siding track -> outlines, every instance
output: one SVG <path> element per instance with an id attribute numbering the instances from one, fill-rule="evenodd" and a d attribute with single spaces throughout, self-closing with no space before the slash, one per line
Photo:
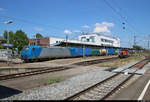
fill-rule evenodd
<path id="1" fill-rule="evenodd" d="M 4 75 L 0 75 L 0 81 L 5 80 L 17 78 L 28 76 L 41 74 L 46 73 L 60 71 L 69 69 L 77 67 L 77 65 L 81 65 L 85 66 L 95 64 L 104 62 L 109 61 L 111 61 L 115 59 L 118 59 L 118 57 L 111 57 L 113 58 L 100 59 L 94 60 L 84 61 L 77 63 L 75 63 L 70 65 L 55 67 L 42 67 L 42 70 L 41 68 L 38 70 L 27 72 L 20 73 L 14 74 Z"/>
<path id="2" fill-rule="evenodd" d="M 94 85 L 78 93 L 67 98 L 65 99 L 68 100 L 103 100 L 109 96 L 126 82 L 131 78 L 132 78 L 137 70 L 140 69 L 149 62 L 148 58 L 145 59 L 139 62 L 134 65 L 131 66 L 126 69 L 122 70 L 122 71 L 132 68 L 136 68 L 134 67 L 139 68 L 133 72 L 133 73 L 125 75 L 121 73 L 123 72 L 116 73 L 115 75 L 114 75 Z"/>

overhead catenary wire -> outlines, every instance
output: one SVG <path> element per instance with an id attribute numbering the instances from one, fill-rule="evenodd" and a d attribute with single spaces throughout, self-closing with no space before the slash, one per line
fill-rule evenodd
<path id="1" fill-rule="evenodd" d="M 110 7 L 114 12 L 115 13 L 120 16 L 122 19 L 124 19 L 124 21 L 131 27 L 130 29 L 132 28 L 132 31 L 134 31 L 134 36 L 133 37 L 134 38 L 133 44 L 134 43 L 134 46 L 137 42 L 135 42 L 135 37 L 136 39 L 139 38 L 139 35 L 137 36 L 137 34 L 140 34 L 141 35 L 142 33 L 140 32 L 140 33 L 138 33 L 140 31 L 138 30 L 132 25 L 132 23 L 128 22 L 128 20 L 125 17 L 125 16 L 122 15 L 121 13 L 116 10 L 107 0 L 103 0 L 105 2 L 105 4 Z M 119 5 L 115 5 L 115 7 L 118 7 L 119 10 L 121 11 L 123 11 L 123 9 L 121 9 Z M 113 0 L 113 3 L 118 4 L 115 2 L 115 0 Z M 148 42 L 148 48 L 149 48 L 149 42 Z M 145 37 L 143 37 L 144 39 Z M 126 16 L 127 17 L 127 16 Z M 129 29 L 128 29 L 129 30 Z M 136 32 L 136 33 L 135 33 Z M 135 34 L 136 34 L 136 35 Z M 144 34 L 145 35 L 145 34 Z M 140 37 L 141 38 L 141 37 Z M 144 46 L 144 45 L 143 46 Z"/>
<path id="2" fill-rule="evenodd" d="M 126 18 L 124 19 L 129 19 L 132 20 L 133 23 L 133 18 L 135 18 L 131 15 L 128 15 L 126 11 L 124 11 L 126 10 L 120 7 L 120 5 L 115 1 L 117 0 L 114 0 L 111 2 L 115 4 L 115 7 L 119 9 L 120 13 L 122 13 L 128 16 L 123 16 Z M 130 18 L 131 18 L 132 19 L 130 19 Z M 136 30 L 137 30 L 137 29 L 136 28 Z"/>
<path id="3" fill-rule="evenodd" d="M 107 0 L 103 0 L 107 6 L 111 8 L 114 12 L 115 13 L 121 17 L 123 19 L 124 19 L 125 22 L 129 24 L 133 31 L 138 32 L 137 31 L 133 25 L 129 22 L 126 20 L 126 19 L 121 13 L 117 12 L 117 11 Z M 133 29 L 134 29 L 135 30 L 133 30 Z"/>

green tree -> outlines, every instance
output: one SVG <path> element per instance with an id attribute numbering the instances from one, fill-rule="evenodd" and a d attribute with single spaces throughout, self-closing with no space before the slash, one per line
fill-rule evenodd
<path id="1" fill-rule="evenodd" d="M 7 35 L 8 31 L 6 29 L 3 34 L 4 39 L 7 39 Z"/>
<path id="2" fill-rule="evenodd" d="M 137 50 L 142 50 L 143 48 L 141 46 L 137 45 L 133 45 L 133 48 Z"/>
<path id="3" fill-rule="evenodd" d="M 0 36 L 0 41 L 1 39 L 0 44 L 0 49 L 3 49 L 2 43 L 3 37 Z"/>
<path id="4" fill-rule="evenodd" d="M 28 40 L 29 40 L 26 34 L 21 30 L 17 30 L 15 33 L 11 31 L 10 32 L 6 31 L 4 31 L 3 35 L 4 39 L 8 40 L 7 39 L 7 35 L 9 32 L 9 43 L 15 45 L 12 47 L 9 48 L 13 50 L 13 51 L 16 50 L 17 47 L 19 54 L 20 52 L 25 45 L 28 45 Z M 1 44 L 0 47 L 1 49 Z M 5 48 L 7 47 L 2 47 Z"/>
<path id="5" fill-rule="evenodd" d="M 43 38 L 43 36 L 39 33 L 37 33 L 36 36 L 36 38 Z"/>
<path id="6" fill-rule="evenodd" d="M 3 49 L 3 47 L 1 43 L 0 44 L 0 49 Z"/>
<path id="7" fill-rule="evenodd" d="M 11 31 L 10 32 L 6 31 L 5 30 L 3 36 L 6 41 L 7 44 L 7 36 L 9 33 L 9 42 L 10 44 L 14 44 L 15 43 L 15 39 L 14 38 L 15 34 Z M 11 48 L 14 52 L 14 47 L 10 47 L 10 50 Z M 5 48 L 7 47 L 2 47 Z"/>
<path id="8" fill-rule="evenodd" d="M 14 36 L 13 42 L 14 44 L 14 48 L 17 48 L 19 52 L 20 54 L 20 52 L 24 46 L 28 45 L 28 42 L 29 40 L 27 36 L 22 30 L 18 30 L 18 32 L 17 30 Z"/>
<path id="9" fill-rule="evenodd" d="M 9 32 L 9 43 L 13 43 L 14 41 L 14 35 L 15 35 L 12 31 L 8 32 L 9 31 L 4 31 L 3 37 L 5 37 L 3 38 L 7 40 L 7 35 Z"/>

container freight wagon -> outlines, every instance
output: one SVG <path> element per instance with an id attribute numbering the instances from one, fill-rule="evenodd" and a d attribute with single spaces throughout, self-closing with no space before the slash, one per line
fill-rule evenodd
<path id="1" fill-rule="evenodd" d="M 91 52 L 93 56 L 97 56 L 101 54 L 100 53 L 99 49 L 91 49 Z"/>
<path id="2" fill-rule="evenodd" d="M 119 55 L 121 51 L 121 49 L 114 49 L 114 53 L 115 55 Z"/>
<path id="3" fill-rule="evenodd" d="M 112 48 L 106 48 L 107 52 L 107 55 L 114 55 L 115 54 L 115 50 Z"/>
<path id="4" fill-rule="evenodd" d="M 99 50 L 100 51 L 100 55 L 106 55 L 107 54 L 107 50 L 104 48 Z"/>
<path id="5" fill-rule="evenodd" d="M 80 48 L 70 47 L 70 52 L 71 56 L 80 56 L 87 55 L 85 56 L 92 55 L 91 48 Z"/>

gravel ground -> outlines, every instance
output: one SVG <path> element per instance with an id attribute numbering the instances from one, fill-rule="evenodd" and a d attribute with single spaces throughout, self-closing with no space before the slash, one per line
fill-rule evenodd
<path id="1" fill-rule="evenodd" d="M 71 78 L 66 80 L 59 83 L 55 83 L 50 85 L 38 88 L 36 88 L 24 91 L 23 93 L 6 98 L 3 100 L 62 100 L 80 91 L 85 89 L 90 86 L 103 80 L 115 74 L 115 73 L 108 72 L 106 71 L 102 71 L 102 69 L 100 69 L 95 72 L 89 72 L 85 74 L 79 75 L 72 77 Z"/>
<path id="2" fill-rule="evenodd" d="M 93 56 L 85 58 L 79 57 L 81 58 L 75 58 L 61 59 L 52 60 L 40 62 L 29 63 L 17 64 L 10 64 L 8 67 L 6 63 L 0 63 L 0 69 L 3 68 L 34 68 L 47 67 L 52 66 L 50 67 L 61 66 L 66 65 L 79 62 L 84 61 L 97 59 L 101 59 L 113 57 L 116 57 L 116 55 L 112 56 Z M 16 62 L 20 60 L 18 59 L 16 59 Z"/>

